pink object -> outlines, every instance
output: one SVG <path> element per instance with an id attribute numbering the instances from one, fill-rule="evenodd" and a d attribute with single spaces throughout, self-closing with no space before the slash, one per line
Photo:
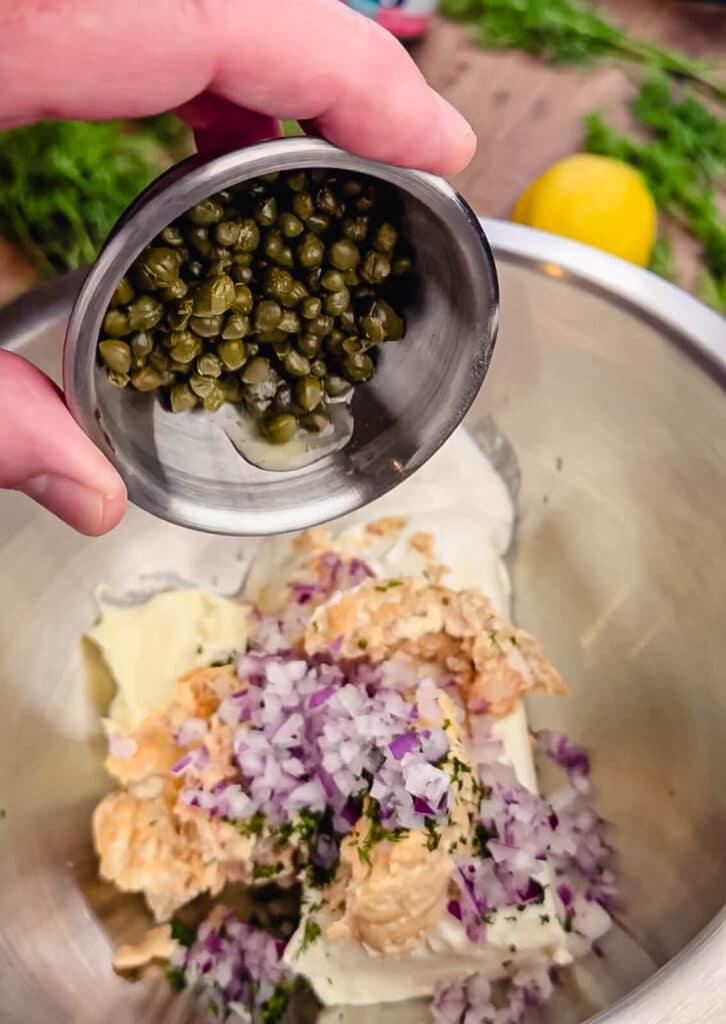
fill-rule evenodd
<path id="1" fill-rule="evenodd" d="M 348 6 L 374 20 L 393 34 L 402 39 L 413 39 L 424 34 L 438 5 L 438 0 L 343 0 Z"/>

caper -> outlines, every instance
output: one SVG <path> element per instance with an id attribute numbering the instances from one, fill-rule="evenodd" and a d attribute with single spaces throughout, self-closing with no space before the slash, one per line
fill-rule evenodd
<path id="1" fill-rule="evenodd" d="M 290 413 L 275 413 L 265 418 L 262 422 L 261 427 L 263 435 L 269 442 L 277 444 L 283 444 L 289 442 L 294 436 L 297 430 L 298 422 L 295 416 Z"/>
<path id="2" fill-rule="evenodd" d="M 292 349 L 292 344 L 288 337 L 283 336 L 283 339 L 273 342 L 273 347 L 276 355 L 279 359 L 283 359 Z"/>
<path id="3" fill-rule="evenodd" d="M 269 344 L 286 343 L 288 340 L 288 336 L 284 332 L 277 329 L 266 331 L 264 331 L 256 335 L 258 341 L 263 344 Z"/>
<path id="4" fill-rule="evenodd" d="M 249 359 L 259 354 L 259 344 L 255 341 L 249 340 L 245 342 L 245 347 L 248 360 Z"/>
<path id="5" fill-rule="evenodd" d="M 131 267 L 129 271 L 129 275 L 136 289 L 145 292 L 150 292 L 156 290 L 156 283 L 154 279 L 137 260 Z"/>
<path id="6" fill-rule="evenodd" d="M 336 358 L 343 358 L 344 356 L 342 345 L 345 337 L 342 331 L 335 328 L 325 340 L 325 351 Z"/>
<path id="7" fill-rule="evenodd" d="M 210 393 L 202 401 L 203 408 L 207 412 L 216 412 L 221 408 L 225 401 L 224 392 L 215 382 L 215 386 Z"/>
<path id="8" fill-rule="evenodd" d="M 169 357 L 162 349 L 154 348 L 148 356 L 147 362 L 149 366 L 163 374 L 170 370 L 170 361 Z"/>
<path id="9" fill-rule="evenodd" d="M 330 427 L 331 421 L 328 415 L 319 411 L 315 411 L 300 418 L 300 424 L 305 429 L 312 433 L 321 433 Z"/>
<path id="10" fill-rule="evenodd" d="M 286 382 L 282 382 L 277 389 L 272 405 L 273 409 L 277 412 L 281 412 L 289 410 L 292 405 L 292 394 L 289 386 Z"/>
<path id="11" fill-rule="evenodd" d="M 112 308 L 119 306 L 126 305 L 131 302 L 135 294 L 132 286 L 127 277 L 122 277 L 114 290 L 109 306 Z"/>
<path id="12" fill-rule="evenodd" d="M 207 226 L 219 223 L 223 219 L 224 213 L 224 208 L 221 203 L 212 198 L 208 198 L 200 201 L 193 206 L 186 214 L 187 218 L 192 224 L 202 226 Z"/>
<path id="13" fill-rule="evenodd" d="M 265 272 L 264 279 L 264 287 L 265 293 L 283 304 L 289 293 L 294 282 L 294 278 L 290 272 L 279 267 L 271 267 Z"/>
<path id="14" fill-rule="evenodd" d="M 161 374 L 157 371 L 149 367 L 145 367 L 131 375 L 131 383 L 136 390 L 146 392 L 157 390 L 163 383 Z"/>
<path id="15" fill-rule="evenodd" d="M 180 412 L 189 410 L 195 407 L 198 403 L 198 399 L 186 381 L 175 385 L 171 388 L 170 397 L 170 404 L 173 412 Z"/>
<path id="16" fill-rule="evenodd" d="M 293 201 L 293 211 L 296 216 L 305 222 L 314 212 L 314 202 L 312 196 L 309 192 L 306 191 L 297 193 Z"/>
<path id="17" fill-rule="evenodd" d="M 169 225 L 161 231 L 160 238 L 164 245 L 171 246 L 175 248 L 183 247 L 184 243 L 184 237 L 179 227 L 175 225 Z"/>
<path id="18" fill-rule="evenodd" d="M 389 276 L 391 269 L 390 259 L 384 254 L 371 250 L 366 255 L 360 267 L 360 275 L 362 279 L 370 284 L 380 284 Z"/>
<path id="19" fill-rule="evenodd" d="M 229 247 L 233 247 L 239 242 L 242 226 L 240 221 L 232 220 L 224 220 L 217 224 L 214 230 L 214 236 L 218 245 Z"/>
<path id="20" fill-rule="evenodd" d="M 268 197 L 255 204 L 254 213 L 256 222 L 262 227 L 270 227 L 276 223 L 278 212 L 277 207 L 277 203 L 274 197 Z"/>
<path id="21" fill-rule="evenodd" d="M 216 388 L 216 380 L 210 376 L 204 376 L 194 373 L 189 378 L 188 383 L 191 390 L 198 398 L 203 399 L 209 396 Z"/>
<path id="22" fill-rule="evenodd" d="M 199 279 L 202 275 L 205 269 L 201 261 L 195 259 L 189 261 L 186 265 L 185 269 L 188 277 L 193 280 Z"/>
<path id="23" fill-rule="evenodd" d="M 253 281 L 254 273 L 251 266 L 235 265 L 234 262 L 230 269 L 229 274 L 236 283 L 240 283 L 248 285 Z"/>
<path id="24" fill-rule="evenodd" d="M 223 396 L 224 401 L 229 403 L 236 404 L 240 403 L 243 398 L 243 391 L 241 383 L 237 377 L 232 374 L 224 374 L 217 382 Z"/>
<path id="25" fill-rule="evenodd" d="M 310 375 L 300 378 L 295 382 L 294 393 L 297 404 L 306 412 L 310 412 L 318 406 L 323 396 L 323 390 L 320 380 Z"/>
<path id="26" fill-rule="evenodd" d="M 141 295 L 128 306 L 128 315 L 129 323 L 133 331 L 149 331 L 161 321 L 165 307 L 151 296 Z"/>
<path id="27" fill-rule="evenodd" d="M 128 374 L 115 371 L 109 369 L 107 372 L 107 379 L 112 386 L 122 389 L 130 383 L 130 378 Z"/>
<path id="28" fill-rule="evenodd" d="M 253 252 L 259 246 L 260 238 L 260 234 L 258 226 L 253 219 L 243 219 L 240 226 L 239 238 L 233 247 L 235 251 L 248 252 Z"/>
<path id="29" fill-rule="evenodd" d="M 246 315 L 251 313 L 253 308 L 253 295 L 248 285 L 241 283 L 235 283 L 235 295 L 232 307 L 235 311 Z"/>
<path id="30" fill-rule="evenodd" d="M 131 333 L 132 330 L 127 313 L 119 309 L 108 310 L 103 321 L 103 332 L 113 338 L 118 338 L 126 336 Z"/>
<path id="31" fill-rule="evenodd" d="M 223 368 L 222 360 L 216 355 L 208 352 L 200 356 L 196 362 L 196 368 L 198 375 L 217 378 L 221 375 Z"/>
<path id="32" fill-rule="evenodd" d="M 292 213 L 284 212 L 280 215 L 279 222 L 282 233 L 287 239 L 298 237 L 305 229 L 303 222 L 296 216 Z"/>
<path id="33" fill-rule="evenodd" d="M 330 316 L 338 316 L 345 311 L 350 303 L 350 293 L 345 286 L 341 289 L 330 293 L 325 299 L 324 304 L 325 312 Z"/>
<path id="34" fill-rule="evenodd" d="M 355 353 L 347 356 L 343 361 L 342 368 L 345 375 L 351 382 L 363 382 L 369 380 L 373 374 L 374 370 L 374 366 L 373 362 L 369 356 L 363 353 Z"/>
<path id="35" fill-rule="evenodd" d="M 351 383 L 339 375 L 333 374 L 329 374 L 324 380 L 325 391 L 330 398 L 341 398 L 347 395 L 351 390 Z"/>
<path id="36" fill-rule="evenodd" d="M 302 354 L 309 358 L 314 357 L 320 351 L 321 341 L 320 337 L 313 334 L 304 334 L 299 337 L 297 344 Z"/>
<path id="37" fill-rule="evenodd" d="M 278 325 L 282 316 L 282 309 L 279 303 L 270 299 L 260 301 L 255 309 L 254 314 L 254 319 L 255 327 L 258 331 L 263 332 L 274 330 Z"/>
<path id="38" fill-rule="evenodd" d="M 226 274 L 221 274 L 202 281 L 195 290 L 193 297 L 194 316 L 212 316 L 222 314 L 232 307 L 236 300 L 236 287 L 231 278 Z"/>
<path id="39" fill-rule="evenodd" d="M 107 368 L 114 371 L 119 374 L 128 374 L 131 367 L 131 361 L 132 357 L 131 350 L 128 344 L 119 340 L 109 339 L 101 342 L 98 347 L 101 358 Z"/>
<path id="40" fill-rule="evenodd" d="M 281 266 L 288 267 L 292 267 L 294 264 L 292 249 L 284 242 L 281 232 L 276 229 L 268 231 L 263 244 L 263 251 L 268 258 Z"/>
<path id="41" fill-rule="evenodd" d="M 390 223 L 385 222 L 378 227 L 373 238 L 373 245 L 376 250 L 390 255 L 395 247 L 398 237 L 398 232 Z"/>
<path id="42" fill-rule="evenodd" d="M 135 369 L 140 369 L 145 365 L 147 357 L 154 350 L 154 343 L 152 337 L 148 334 L 144 332 L 137 332 L 131 339 L 130 345 L 132 354 L 132 364 Z"/>
<path id="43" fill-rule="evenodd" d="M 311 376 L 322 379 L 324 378 L 327 372 L 327 368 L 325 363 L 322 359 L 318 359 L 311 362 Z"/>
<path id="44" fill-rule="evenodd" d="M 170 350 L 170 357 L 175 363 L 184 365 L 191 364 L 194 360 L 202 352 L 202 342 L 189 332 L 174 332 L 181 335 Z"/>
<path id="45" fill-rule="evenodd" d="M 349 355 L 352 355 L 364 351 L 364 346 L 360 339 L 357 336 L 353 335 L 345 338 L 342 343 L 342 350 Z"/>
<path id="46" fill-rule="evenodd" d="M 182 299 L 187 293 L 189 287 L 186 281 L 182 277 L 178 277 L 167 286 L 160 290 L 159 295 L 159 299 L 164 302 Z"/>
<path id="47" fill-rule="evenodd" d="M 365 240 L 368 229 L 368 218 L 365 216 L 360 216 L 353 218 L 344 220 L 342 226 L 344 236 L 354 242 L 361 242 Z"/>
<path id="48" fill-rule="evenodd" d="M 410 257 L 406 256 L 401 256 L 393 260 L 391 264 L 391 273 L 396 276 L 400 276 L 409 272 L 412 267 L 412 261 Z"/>
<path id="49" fill-rule="evenodd" d="M 318 191 L 316 197 L 316 203 L 319 210 L 323 213 L 332 216 L 338 216 L 342 209 L 339 201 L 331 187 L 328 185 L 323 185 Z"/>
<path id="50" fill-rule="evenodd" d="M 269 360 L 262 357 L 257 357 L 250 360 L 244 368 L 241 374 L 241 378 L 244 383 L 252 385 L 264 383 L 271 379 L 272 371 Z"/>
<path id="51" fill-rule="evenodd" d="M 300 312 L 303 318 L 308 319 L 313 319 L 320 315 L 322 308 L 322 303 L 319 297 L 311 296 L 303 299 Z"/>
<path id="52" fill-rule="evenodd" d="M 186 328 L 193 309 L 193 303 L 191 298 L 186 298 L 171 305 L 167 311 L 166 320 L 168 325 L 171 330 L 180 330 Z"/>
<path id="53" fill-rule="evenodd" d="M 157 288 L 167 286 L 179 277 L 179 268 L 180 264 L 179 255 L 176 249 L 170 247 L 152 246 L 143 251 L 139 260 L 139 266 L 151 279 Z"/>
<path id="54" fill-rule="evenodd" d="M 346 286 L 353 287 L 360 285 L 360 278 L 355 267 L 345 272 L 343 276 Z"/>
<path id="55" fill-rule="evenodd" d="M 192 248 L 203 257 L 209 257 L 213 249 L 213 245 L 206 227 L 196 227 L 187 232 L 187 239 Z"/>
<path id="56" fill-rule="evenodd" d="M 305 171 L 297 171 L 289 174 L 286 179 L 286 183 L 290 190 L 296 192 L 303 192 L 308 186 L 308 177 Z"/>
<path id="57" fill-rule="evenodd" d="M 405 332 L 405 324 L 403 319 L 393 308 L 389 303 L 381 299 L 376 299 L 372 305 L 370 311 L 369 316 L 379 321 L 383 329 L 386 340 L 398 340 L 402 338 Z"/>
<path id="58" fill-rule="evenodd" d="M 277 326 L 277 329 L 289 334 L 298 334 L 301 328 L 301 323 L 300 319 L 294 311 L 290 310 L 285 310 L 282 315 Z"/>
<path id="59" fill-rule="evenodd" d="M 342 312 L 338 318 L 337 325 L 340 330 L 348 334 L 356 333 L 356 318 L 353 310 L 350 306 Z"/>
<path id="60" fill-rule="evenodd" d="M 342 238 L 334 242 L 330 247 L 328 254 L 329 260 L 333 267 L 339 270 L 346 271 L 357 265 L 360 260 L 360 253 L 355 243 L 348 238 Z"/>
<path id="61" fill-rule="evenodd" d="M 373 345 L 378 344 L 384 340 L 385 336 L 385 332 L 382 323 L 378 320 L 371 316 L 366 316 L 361 318 L 360 325 L 364 335 Z"/>
<path id="62" fill-rule="evenodd" d="M 376 188 L 372 183 L 368 183 L 364 188 L 363 194 L 360 195 L 355 204 L 357 210 L 362 213 L 370 211 L 374 204 L 376 199 Z"/>
<path id="63" fill-rule="evenodd" d="M 237 371 L 243 366 L 247 359 L 247 355 L 244 343 L 239 340 L 225 340 L 218 343 L 216 350 L 222 362 L 226 368 L 232 371 Z"/>
<path id="64" fill-rule="evenodd" d="M 323 272 L 322 266 L 309 270 L 305 277 L 308 289 L 315 295 L 319 294 L 322 290 L 321 280 Z"/>
<path id="65" fill-rule="evenodd" d="M 217 276 L 221 274 L 227 274 L 232 266 L 232 259 L 228 257 L 214 260 L 208 264 L 206 277 L 210 277 Z"/>
<path id="66" fill-rule="evenodd" d="M 349 199 L 356 198 L 361 195 L 363 188 L 362 182 L 355 178 L 346 178 L 341 185 L 341 191 L 344 197 Z"/>
<path id="67" fill-rule="evenodd" d="M 309 322 L 307 326 L 308 332 L 323 337 L 327 336 L 333 328 L 333 318 L 323 313 Z"/>
<path id="68" fill-rule="evenodd" d="M 317 235 L 324 233 L 330 226 L 330 218 L 328 215 L 321 213 L 313 213 L 307 220 L 306 225 L 307 229 Z"/>
<path id="69" fill-rule="evenodd" d="M 334 270 L 328 270 L 322 275 L 321 282 L 324 289 L 331 292 L 339 291 L 345 287 L 344 275 L 340 271 Z"/>
<path id="70" fill-rule="evenodd" d="M 251 327 L 249 318 L 245 315 L 233 311 L 227 314 L 221 333 L 221 337 L 225 340 L 236 340 L 245 337 L 250 331 Z"/>
<path id="71" fill-rule="evenodd" d="M 204 338 L 213 338 L 219 335 L 223 327 L 223 319 L 222 315 L 212 316 L 197 316 L 193 315 L 189 321 L 189 328 L 198 336 Z"/>
<path id="72" fill-rule="evenodd" d="M 302 377 L 310 374 L 310 363 L 308 359 L 296 350 L 292 349 L 285 357 L 283 361 L 283 365 L 286 372 L 295 377 Z"/>

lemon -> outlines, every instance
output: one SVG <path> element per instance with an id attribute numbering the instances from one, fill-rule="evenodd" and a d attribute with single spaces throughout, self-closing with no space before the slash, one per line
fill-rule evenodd
<path id="1" fill-rule="evenodd" d="M 641 266 L 648 266 L 656 236 L 657 218 L 655 202 L 640 174 L 623 162 L 610 158 L 587 154 L 577 154 L 555 164 L 528 186 L 518 199 L 512 217 L 514 221 L 586 243 Z"/>

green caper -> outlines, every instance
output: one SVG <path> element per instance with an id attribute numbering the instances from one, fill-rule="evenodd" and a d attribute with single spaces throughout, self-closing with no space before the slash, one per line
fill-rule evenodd
<path id="1" fill-rule="evenodd" d="M 164 302 L 167 302 L 184 298 L 187 293 L 189 287 L 186 281 L 181 277 L 177 277 L 174 281 L 159 291 L 159 299 Z"/>
<path id="2" fill-rule="evenodd" d="M 221 274 L 206 279 L 200 283 L 194 291 L 193 300 L 193 307 L 195 316 L 212 316 L 222 314 L 231 308 L 235 302 L 237 297 L 235 284 L 227 274 Z"/>
<path id="3" fill-rule="evenodd" d="M 140 295 L 128 306 L 128 321 L 132 331 L 145 331 L 150 330 L 158 324 L 163 316 L 164 306 L 152 297 L 147 295 Z"/>
<path id="4" fill-rule="evenodd" d="M 398 237 L 398 232 L 390 223 L 385 222 L 378 227 L 373 239 L 373 245 L 376 250 L 390 255 L 395 247 Z"/>
<path id="5" fill-rule="evenodd" d="M 330 427 L 331 423 L 330 417 L 326 414 L 319 411 L 315 411 L 300 418 L 300 424 L 303 428 L 312 433 L 321 433 Z"/>
<path id="6" fill-rule="evenodd" d="M 317 359 L 311 362 L 311 376 L 322 379 L 324 378 L 327 372 L 327 368 L 325 362 L 321 359 Z"/>
<path id="7" fill-rule="evenodd" d="M 186 365 L 191 364 L 200 354 L 202 350 L 202 342 L 190 332 L 173 332 L 172 337 L 176 334 L 177 338 L 173 346 L 170 350 L 170 357 L 175 363 Z"/>
<path id="8" fill-rule="evenodd" d="M 292 249 L 285 242 L 280 231 L 276 229 L 267 232 L 263 245 L 263 250 L 266 257 L 280 265 L 286 267 L 292 267 L 294 264 Z"/>
<path id="9" fill-rule="evenodd" d="M 323 213 L 332 216 L 339 216 L 342 210 L 340 202 L 332 189 L 329 185 L 323 185 L 318 191 L 316 197 L 316 203 L 319 210 Z"/>
<path id="10" fill-rule="evenodd" d="M 399 340 L 404 336 L 405 330 L 405 324 L 403 319 L 393 308 L 389 303 L 381 299 L 376 299 L 371 307 L 369 316 L 379 321 L 384 331 L 386 340 Z"/>
<path id="11" fill-rule="evenodd" d="M 309 217 L 313 215 L 315 207 L 312 195 L 308 191 L 297 193 L 293 201 L 293 212 L 301 220 L 306 221 Z"/>
<path id="12" fill-rule="evenodd" d="M 193 315 L 189 321 L 189 328 L 198 336 L 204 338 L 213 338 L 218 336 L 223 328 L 223 319 L 222 315 L 212 316 L 197 316 Z"/>
<path id="13" fill-rule="evenodd" d="M 109 306 L 113 308 L 127 304 L 131 302 L 135 294 L 132 286 L 127 277 L 122 277 L 114 290 Z"/>
<path id="14" fill-rule="evenodd" d="M 287 239 L 298 237 L 305 229 L 303 222 L 296 216 L 292 213 L 284 212 L 280 215 L 279 222 L 282 233 Z"/>
<path id="15" fill-rule="evenodd" d="M 216 412 L 221 408 L 225 401 L 224 392 L 215 382 L 215 385 L 211 392 L 202 401 L 203 408 L 207 412 Z"/>
<path id="16" fill-rule="evenodd" d="M 292 344 L 290 340 L 283 335 L 283 339 L 274 342 L 273 347 L 276 355 L 279 359 L 283 359 L 292 349 Z"/>
<path id="17" fill-rule="evenodd" d="M 303 192 L 308 186 L 309 180 L 305 171 L 297 171 L 289 174 L 286 179 L 286 183 L 292 192 Z"/>
<path id="18" fill-rule="evenodd" d="M 238 241 L 233 245 L 234 251 L 248 252 L 252 252 L 258 248 L 260 241 L 260 234 L 258 226 L 253 219 L 245 219 L 241 221 Z"/>
<path id="19" fill-rule="evenodd" d="M 277 329 L 266 331 L 264 331 L 256 335 L 257 340 L 262 344 L 274 344 L 286 342 L 288 341 L 288 336 L 284 332 Z"/>
<path id="20" fill-rule="evenodd" d="M 263 332 L 271 331 L 277 328 L 282 316 L 282 309 L 279 303 L 270 299 L 260 301 L 254 311 L 254 319 L 255 327 L 258 331 Z"/>
<path id="21" fill-rule="evenodd" d="M 171 246 L 175 248 L 181 248 L 184 244 L 184 237 L 180 228 L 175 225 L 169 225 L 160 232 L 160 238 L 164 245 Z"/>
<path id="22" fill-rule="evenodd" d="M 316 356 L 320 350 L 321 344 L 321 340 L 319 336 L 305 333 L 299 336 L 297 344 L 303 355 L 309 358 Z"/>
<path id="23" fill-rule="evenodd" d="M 161 387 L 163 382 L 161 374 L 157 371 L 149 367 L 144 367 L 131 375 L 131 383 L 136 390 L 146 392 L 156 390 Z"/>
<path id="24" fill-rule="evenodd" d="M 313 376 L 309 375 L 296 380 L 294 390 L 295 400 L 300 407 L 307 412 L 314 410 L 319 404 L 322 399 L 323 393 L 323 389 L 319 379 Z"/>
<path id="25" fill-rule="evenodd" d="M 216 379 L 210 376 L 202 376 L 193 372 L 188 381 L 189 386 L 192 391 L 198 398 L 203 399 L 209 396 L 212 392 L 216 390 Z"/>
<path id="26" fill-rule="evenodd" d="M 372 345 L 378 344 L 384 340 L 385 336 L 385 332 L 382 323 L 378 320 L 371 316 L 366 316 L 361 318 L 360 325 L 364 335 Z"/>
<path id="27" fill-rule="evenodd" d="M 335 329 L 325 340 L 325 351 L 337 359 L 341 359 L 345 356 L 342 347 L 345 336 L 342 331 Z"/>
<path id="28" fill-rule="evenodd" d="M 129 271 L 129 275 L 136 289 L 145 292 L 150 292 L 156 290 L 156 283 L 154 279 L 137 260 L 131 267 Z"/>
<path id="29" fill-rule="evenodd" d="M 301 323 L 300 319 L 294 311 L 290 310 L 285 310 L 282 315 L 277 326 L 277 329 L 289 334 L 298 334 L 301 328 Z"/>
<path id="30" fill-rule="evenodd" d="M 234 311 L 227 314 L 221 334 L 221 337 L 225 340 L 237 340 L 245 337 L 250 331 L 251 327 L 249 317 L 243 314 Z"/>
<path id="31" fill-rule="evenodd" d="M 247 384 L 252 385 L 265 383 L 271 379 L 272 375 L 272 368 L 268 359 L 261 357 L 255 357 L 248 362 L 242 371 L 241 376 L 242 381 Z"/>
<path id="32" fill-rule="evenodd" d="M 187 277 L 191 280 L 199 279 L 202 275 L 205 269 L 201 261 L 195 259 L 189 261 L 186 265 L 185 269 Z"/>
<path id="33" fill-rule="evenodd" d="M 322 275 L 321 282 L 324 289 L 331 292 L 339 291 L 345 287 L 344 275 L 340 271 L 334 270 L 328 270 Z"/>
<path id="34" fill-rule="evenodd" d="M 295 349 L 293 349 L 284 357 L 283 364 L 286 373 L 295 377 L 302 377 L 310 374 L 310 363 L 308 359 Z"/>
<path id="35" fill-rule="evenodd" d="M 187 239 L 192 248 L 203 257 L 209 258 L 213 248 L 213 244 L 209 236 L 208 228 L 204 227 L 196 227 L 187 232 Z"/>
<path id="36" fill-rule="evenodd" d="M 186 328 L 193 310 L 193 303 L 191 298 L 186 298 L 171 305 L 167 311 L 166 318 L 167 324 L 171 330 L 180 330 Z"/>
<path id="37" fill-rule="evenodd" d="M 363 382 L 369 380 L 373 374 L 374 370 L 374 366 L 373 362 L 369 356 L 363 353 L 350 354 L 343 360 L 342 367 L 345 376 L 352 382 Z"/>
<path id="38" fill-rule="evenodd" d="M 371 182 L 364 187 L 364 191 L 357 200 L 355 204 L 357 210 L 362 213 L 366 213 L 369 212 L 375 203 L 376 197 L 376 188 Z"/>
<path id="39" fill-rule="evenodd" d="M 395 276 L 400 276 L 409 272 L 412 267 L 412 261 L 410 257 L 406 256 L 401 256 L 393 260 L 391 264 L 391 273 Z"/>
<path id="40" fill-rule="evenodd" d="M 147 362 L 149 366 L 163 374 L 170 369 L 170 359 L 164 351 L 158 348 L 154 348 L 148 356 Z"/>
<path id="41" fill-rule="evenodd" d="M 337 325 L 340 330 L 348 334 L 356 333 L 356 317 L 353 310 L 350 306 L 339 315 Z"/>
<path id="42" fill-rule="evenodd" d="M 212 277 L 228 273 L 232 266 L 232 262 L 231 258 L 221 258 L 210 262 L 207 267 L 207 277 Z"/>
<path id="43" fill-rule="evenodd" d="M 235 265 L 234 262 L 232 267 L 231 267 L 229 272 L 235 283 L 242 283 L 248 285 L 251 283 L 254 277 L 254 273 L 251 266 L 247 266 Z"/>
<path id="44" fill-rule="evenodd" d="M 175 385 L 171 388 L 170 397 L 170 404 L 173 412 L 181 412 L 189 410 L 195 407 L 198 403 L 198 399 L 186 381 Z"/>
<path id="45" fill-rule="evenodd" d="M 322 314 L 315 318 L 308 323 L 307 328 L 308 332 L 324 338 L 332 331 L 334 322 L 332 317 L 325 314 Z"/>
<path id="46" fill-rule="evenodd" d="M 249 340 L 245 342 L 245 347 L 248 360 L 259 354 L 259 344 L 255 341 Z"/>
<path id="47" fill-rule="evenodd" d="M 200 226 L 207 226 L 219 223 L 223 219 L 224 213 L 224 208 L 221 203 L 212 198 L 208 198 L 202 200 L 194 205 L 186 214 L 187 218 L 192 224 Z"/>
<path id="48" fill-rule="evenodd" d="M 214 236 L 218 245 L 229 247 L 233 247 L 239 242 L 242 226 L 240 221 L 232 220 L 224 220 L 217 224 L 214 230 Z"/>
<path id="49" fill-rule="evenodd" d="M 131 350 L 128 344 L 119 340 L 109 339 L 101 342 L 98 347 L 101 358 L 103 362 L 108 369 L 120 374 L 128 374 L 131 367 L 131 361 L 132 357 Z"/>
<path id="50" fill-rule="evenodd" d="M 350 303 L 350 292 L 345 286 L 339 290 L 331 293 L 325 298 L 324 306 L 325 312 L 330 316 L 338 316 L 346 310 Z"/>
<path id="51" fill-rule="evenodd" d="M 277 412 L 281 412 L 289 410 L 292 405 L 292 394 L 289 385 L 283 381 L 279 386 L 273 399 L 272 408 Z"/>
<path id="52" fill-rule="evenodd" d="M 310 296 L 303 300 L 300 311 L 303 318 L 308 319 L 314 319 L 321 313 L 322 307 L 322 303 L 319 297 Z"/>
<path id="53" fill-rule="evenodd" d="M 115 387 L 122 389 L 130 384 L 130 378 L 128 374 L 115 371 L 109 369 L 106 374 L 108 382 Z"/>
<path id="54" fill-rule="evenodd" d="M 389 276 L 391 269 L 391 265 L 390 260 L 387 255 L 371 250 L 366 255 L 360 267 L 360 275 L 362 279 L 370 284 L 380 284 Z"/>
<path id="55" fill-rule="evenodd" d="M 112 309 L 107 312 L 103 321 L 103 332 L 113 338 L 117 338 L 124 337 L 130 334 L 132 330 L 128 315 L 125 311 L 118 309 Z"/>
<path id="56" fill-rule="evenodd" d="M 132 364 L 135 369 L 141 369 L 145 364 L 147 358 L 154 348 L 154 343 L 152 337 L 148 334 L 144 332 L 137 332 L 131 339 L 130 345 L 132 354 Z"/>
<path id="57" fill-rule="evenodd" d="M 271 267 L 265 272 L 264 279 L 264 287 L 265 293 L 284 305 L 294 282 L 294 278 L 290 272 L 279 267 Z"/>
<path id="58" fill-rule="evenodd" d="M 306 225 L 307 229 L 317 235 L 324 233 L 330 226 L 330 217 L 325 214 L 315 212 L 307 220 Z"/>
<path id="59" fill-rule="evenodd" d="M 225 402 L 236 404 L 240 403 L 243 398 L 243 391 L 241 383 L 237 377 L 232 374 L 224 374 L 217 382 L 223 396 Z"/>
<path id="60" fill-rule="evenodd" d="M 232 308 L 237 312 L 247 315 L 251 313 L 253 308 L 253 295 L 248 285 L 241 283 L 235 283 L 235 295 Z"/>
<path id="61" fill-rule="evenodd" d="M 305 276 L 308 289 L 315 295 L 319 294 L 322 290 L 321 280 L 324 269 L 320 266 L 309 271 Z"/>
<path id="62" fill-rule="evenodd" d="M 179 255 L 176 249 L 170 247 L 152 246 L 143 251 L 139 259 L 139 266 L 151 279 L 157 288 L 167 286 L 178 278 L 180 262 Z"/>
<path id="63" fill-rule="evenodd" d="M 353 335 L 345 338 L 342 343 L 342 350 L 349 355 L 352 355 L 364 351 L 364 346 L 360 339 L 357 336 Z"/>
<path id="64" fill-rule="evenodd" d="M 277 203 L 274 197 L 268 197 L 256 204 L 254 210 L 255 221 L 262 227 L 270 227 L 276 223 L 278 214 Z"/>
<path id="65" fill-rule="evenodd" d="M 222 360 L 216 355 L 208 352 L 200 356 L 196 362 L 196 368 L 198 375 L 217 378 L 221 375 L 223 368 Z"/>
<path id="66" fill-rule="evenodd" d="M 244 343 L 239 340 L 224 340 L 218 343 L 216 350 L 222 362 L 227 369 L 233 371 L 237 371 L 246 363 L 247 355 Z"/>
<path id="67" fill-rule="evenodd" d="M 368 229 L 368 218 L 365 216 L 360 216 L 353 218 L 344 220 L 342 226 L 344 236 L 354 242 L 361 242 L 365 240 Z"/>
<path id="68" fill-rule="evenodd" d="M 329 374 L 324 380 L 324 385 L 326 393 L 330 398 L 341 398 L 348 395 L 351 390 L 351 383 L 339 375 L 333 374 Z"/>
<path id="69" fill-rule="evenodd" d="M 357 265 L 360 260 L 360 253 L 355 243 L 350 238 L 342 238 L 334 242 L 330 247 L 328 254 L 329 262 L 337 269 L 343 271 L 349 270 Z"/>
<path id="70" fill-rule="evenodd" d="M 360 283 L 360 278 L 355 267 L 344 273 L 344 282 L 348 288 L 358 286 Z"/>
<path id="71" fill-rule="evenodd" d="M 355 178 L 346 178 L 341 185 L 341 191 L 344 197 L 348 199 L 356 198 L 361 195 L 363 188 L 362 182 Z"/>
<path id="72" fill-rule="evenodd" d="M 273 444 L 283 444 L 289 442 L 295 435 L 298 426 L 298 422 L 295 416 L 290 413 L 282 412 L 284 413 L 275 413 L 269 416 L 265 417 L 261 424 L 261 428 L 264 438 Z"/>

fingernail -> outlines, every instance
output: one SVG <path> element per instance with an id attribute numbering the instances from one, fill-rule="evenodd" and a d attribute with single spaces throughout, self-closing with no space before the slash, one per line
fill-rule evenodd
<path id="1" fill-rule="evenodd" d="M 476 135 L 467 120 L 455 107 L 439 94 L 435 93 L 440 109 L 441 119 L 440 123 L 442 139 L 448 150 L 445 159 L 447 173 L 453 173 L 463 169 L 473 157 L 477 143 Z"/>
<path id="2" fill-rule="evenodd" d="M 104 526 L 106 500 L 103 494 L 78 482 L 62 476 L 42 475 L 30 479 L 17 488 L 70 525 L 84 534 L 96 535 L 102 531 Z"/>

